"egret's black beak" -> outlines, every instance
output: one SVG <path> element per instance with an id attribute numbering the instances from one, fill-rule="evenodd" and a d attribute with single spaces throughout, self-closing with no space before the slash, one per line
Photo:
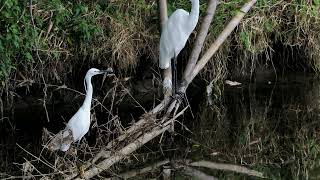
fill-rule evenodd
<path id="1" fill-rule="evenodd" d="M 108 74 L 113 74 L 113 69 L 111 68 L 106 69 L 108 70 L 100 70 L 100 71 L 101 74 L 105 74 L 110 75 Z"/>

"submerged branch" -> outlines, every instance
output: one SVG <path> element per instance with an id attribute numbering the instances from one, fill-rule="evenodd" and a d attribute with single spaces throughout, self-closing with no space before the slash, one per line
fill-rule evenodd
<path id="1" fill-rule="evenodd" d="M 188 166 L 183 166 L 182 170 L 181 171 L 183 174 L 194 177 L 197 179 L 202 180 L 217 180 L 219 179 L 212 176 L 208 175 L 205 173 L 201 171 Z"/>
<path id="2" fill-rule="evenodd" d="M 134 170 L 119 174 L 118 176 L 122 178 L 123 179 L 127 179 L 138 176 L 138 175 L 147 173 L 152 171 L 164 165 L 169 163 L 171 161 L 167 160 L 165 160 L 163 161 L 157 162 L 151 165 L 145 167 L 141 169 Z"/>
<path id="3" fill-rule="evenodd" d="M 206 161 L 197 161 L 199 162 L 194 162 L 189 164 L 189 165 L 197 167 L 203 167 L 212 169 L 223 170 L 235 172 L 245 174 L 252 176 L 261 177 L 259 178 L 264 178 L 263 173 L 253 170 L 247 168 L 242 166 L 229 164 L 221 163 L 217 163 Z"/>

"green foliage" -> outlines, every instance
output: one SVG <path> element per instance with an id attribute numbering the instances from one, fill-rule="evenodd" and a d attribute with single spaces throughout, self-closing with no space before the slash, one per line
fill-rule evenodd
<path id="1" fill-rule="evenodd" d="M 50 60 L 54 57 L 59 57 L 59 51 L 55 51 L 51 54 L 42 50 L 53 49 L 61 50 L 61 47 L 57 47 L 56 44 L 50 44 L 50 41 L 67 41 L 71 50 L 82 44 L 90 44 L 92 39 L 102 33 L 102 29 L 97 21 L 97 17 L 102 13 L 99 6 L 90 7 L 83 3 L 71 3 L 67 1 L 54 0 L 52 1 L 33 1 L 33 15 L 34 25 L 32 24 L 32 20 L 29 8 L 29 4 L 25 4 L 27 1 L 11 0 L 1 0 L 1 4 L 3 4 L 0 11 L 0 57 L 1 61 L 0 68 L 0 81 L 3 82 L 13 69 L 20 65 L 25 66 L 29 66 L 43 59 Z M 51 22 L 53 26 L 50 32 L 54 38 L 48 39 L 49 34 L 45 35 Z M 39 58 L 36 53 L 40 54 Z"/>
<path id="2" fill-rule="evenodd" d="M 1 0 L 2 8 L 0 12 L 0 24 L 2 25 L 0 28 L 0 57 L 1 61 L 0 68 L 0 80 L 1 80 L 9 75 L 12 69 L 14 69 L 17 63 L 20 63 L 14 60 L 16 59 L 19 51 L 19 58 L 25 58 L 29 61 L 31 61 L 33 57 L 30 57 L 31 46 L 32 44 L 28 42 L 27 38 L 31 32 L 28 29 L 28 18 L 20 16 L 25 12 L 21 8 L 18 0 Z M 21 28 L 20 24 L 25 24 L 25 26 Z"/>
<path id="3" fill-rule="evenodd" d="M 44 64 L 56 61 L 65 61 L 67 54 L 72 54 L 75 60 L 79 57 L 86 58 L 86 55 L 103 59 L 108 59 L 112 54 L 112 63 L 125 68 L 129 68 L 128 64 L 136 64 L 138 58 L 136 52 L 156 55 L 157 47 L 159 34 L 158 25 L 158 8 L 155 2 L 140 0 L 129 0 L 124 3 L 120 0 L 112 1 L 74 1 L 52 0 L 33 0 L 33 13 L 34 25 L 32 24 L 28 1 L 14 0 L 0 0 L 0 61 L 0 81 L 2 82 L 9 77 L 12 70 L 17 69 L 23 71 L 40 62 Z M 265 53 L 275 41 L 291 46 L 297 45 L 306 47 L 308 55 L 313 59 L 313 67 L 318 70 L 320 66 L 316 59 L 320 59 L 320 48 L 318 35 L 320 24 L 319 14 L 320 0 L 306 1 L 301 0 L 291 1 L 259 0 L 229 39 L 232 47 L 236 47 L 235 55 L 241 57 L 245 54 L 257 55 Z M 212 42 L 224 28 L 226 24 L 240 9 L 247 0 L 221 0 L 219 4 L 209 31 L 208 44 Z M 168 14 L 171 15 L 176 9 L 180 8 L 190 11 L 191 7 L 191 0 L 168 0 Z M 200 0 L 200 20 L 205 14 L 207 1 Z M 222 53 L 229 53 L 227 47 Z M 149 52 L 144 52 L 140 49 L 148 49 Z M 228 57 L 224 54 L 219 57 Z M 248 66 L 243 64 L 240 68 Z"/>

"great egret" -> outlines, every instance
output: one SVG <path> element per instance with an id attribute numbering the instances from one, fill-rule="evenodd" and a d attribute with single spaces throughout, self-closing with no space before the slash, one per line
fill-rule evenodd
<path id="1" fill-rule="evenodd" d="M 177 9 L 169 18 L 164 24 L 160 40 L 160 50 L 159 67 L 162 69 L 168 69 L 172 58 L 174 58 L 172 65 L 173 72 L 174 88 L 173 92 L 175 95 L 176 91 L 177 78 L 176 69 L 177 57 L 180 52 L 184 47 L 190 35 L 196 26 L 199 16 L 199 0 L 191 0 L 192 6 L 190 14 L 186 11 L 182 9 Z M 164 89 L 169 88 L 172 84 L 172 80 L 164 78 L 163 85 Z"/>
<path id="2" fill-rule="evenodd" d="M 79 143 L 84 135 L 88 132 L 90 125 L 90 113 L 93 90 L 93 87 L 91 81 L 92 76 L 99 74 L 110 73 L 110 75 L 113 71 L 110 67 L 106 70 L 100 70 L 95 68 L 91 68 L 86 74 L 85 79 L 84 77 L 84 82 L 86 93 L 85 99 L 82 106 L 79 109 L 73 116 L 69 121 L 66 126 L 66 128 L 58 133 L 49 144 L 49 149 L 53 150 L 53 151 L 57 150 L 66 151 L 69 149 L 72 142 L 78 142 Z"/>

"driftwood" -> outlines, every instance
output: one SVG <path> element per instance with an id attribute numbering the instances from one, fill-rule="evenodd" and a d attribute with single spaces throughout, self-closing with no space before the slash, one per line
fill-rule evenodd
<path id="1" fill-rule="evenodd" d="M 114 164 L 125 158 L 143 145 L 164 132 L 169 129 L 171 124 L 175 121 L 175 119 L 183 114 L 186 108 L 181 111 L 176 111 L 180 105 L 180 101 L 176 100 L 171 101 L 169 96 L 165 96 L 164 100 L 152 110 L 142 116 L 139 121 L 130 127 L 127 132 L 108 144 L 98 154 L 98 156 L 89 161 L 90 162 L 83 167 L 86 169 L 77 179 L 83 178 L 88 179 L 97 175 L 103 171 L 108 169 Z M 238 24 L 244 16 L 251 8 L 255 4 L 256 0 L 251 0 L 242 7 L 240 12 L 234 17 L 203 56 L 197 63 L 197 56 L 187 63 L 194 67 L 189 73 L 185 73 L 184 80 L 178 89 L 180 92 L 185 93 L 188 86 L 194 78 L 206 64 Z M 164 11 L 166 11 L 166 0 L 159 0 L 160 12 L 162 21 L 166 19 Z M 65 177 L 67 179 L 72 179 L 78 176 L 79 173 L 75 170 L 73 173 Z M 208 8 L 211 8 L 215 9 L 213 3 L 217 3 L 217 1 L 209 1 Z M 211 24 L 207 20 L 202 22 L 204 23 Z M 178 112 L 175 116 L 174 112 Z M 120 146 L 119 142 L 123 142 Z M 98 159 L 100 161 L 97 165 Z M 199 39 L 197 42 L 201 42 Z M 163 116 L 158 118 L 157 116 Z M 201 37 L 203 40 L 203 35 Z"/>
<path id="2" fill-rule="evenodd" d="M 264 178 L 263 174 L 260 172 L 253 170 L 247 168 L 242 166 L 229 164 L 221 163 L 217 163 L 206 161 L 199 161 L 197 162 L 193 162 L 188 165 L 196 167 L 202 167 L 219 170 L 231 171 L 233 172 L 245 174 L 250 176 L 261 177 L 259 178 Z"/>

